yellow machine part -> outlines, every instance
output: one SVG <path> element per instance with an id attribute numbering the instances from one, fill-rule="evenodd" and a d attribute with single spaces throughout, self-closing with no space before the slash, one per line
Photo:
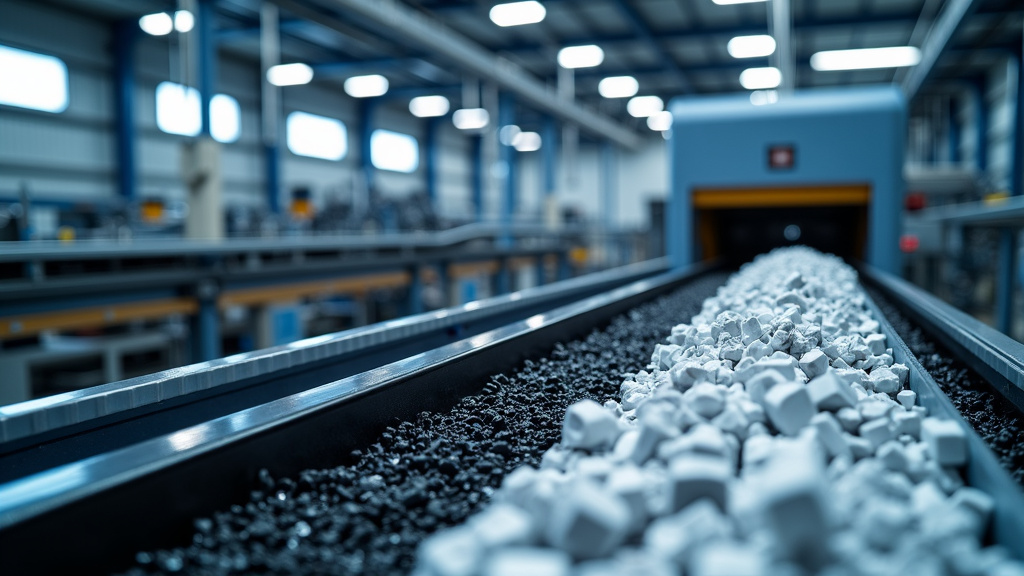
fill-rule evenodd
<path id="1" fill-rule="evenodd" d="M 703 258 L 714 258 L 722 255 L 720 236 L 722 219 L 727 218 L 730 211 L 755 209 L 847 207 L 851 209 L 850 216 L 859 220 L 853 240 L 857 258 L 862 258 L 867 236 L 867 209 L 871 200 L 871 187 L 867 184 L 844 185 L 793 186 L 749 188 L 702 188 L 693 190 L 692 199 L 698 238 L 703 249 Z"/>

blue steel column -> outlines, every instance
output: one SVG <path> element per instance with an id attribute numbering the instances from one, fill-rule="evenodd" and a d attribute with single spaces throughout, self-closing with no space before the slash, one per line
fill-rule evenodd
<path id="1" fill-rule="evenodd" d="M 217 61 L 217 47 L 214 32 L 214 0 L 200 0 L 197 5 L 196 25 L 198 60 L 198 90 L 200 94 L 201 110 L 202 135 L 211 136 L 210 103 L 216 91 Z"/>
<path id="2" fill-rule="evenodd" d="M 438 141 L 439 137 L 441 117 L 429 118 L 426 125 L 425 145 L 426 151 L 425 180 L 426 180 L 426 192 L 431 206 L 437 213 L 437 176 L 439 160 L 439 145 Z"/>
<path id="3" fill-rule="evenodd" d="M 601 149 L 601 208 L 603 212 L 601 216 L 605 237 L 605 263 L 614 265 L 614 261 L 609 261 L 617 244 L 611 237 L 617 205 L 615 164 L 616 158 L 615 150 L 611 142 L 605 142 Z"/>
<path id="4" fill-rule="evenodd" d="M 558 151 L 557 138 L 557 125 L 554 119 L 549 116 L 545 118 L 542 130 L 542 168 L 541 172 L 542 182 L 542 193 L 545 200 L 549 199 L 554 195 L 556 186 L 556 164 Z"/>
<path id="5" fill-rule="evenodd" d="M 371 140 L 373 129 L 373 117 L 376 106 L 376 100 L 373 98 L 366 98 L 361 101 L 359 106 L 360 120 L 360 165 L 364 175 L 366 184 L 368 190 L 373 190 L 374 184 L 375 170 L 372 163 L 371 152 Z"/>
<path id="6" fill-rule="evenodd" d="M 997 329 L 1010 336 L 1013 329 L 1015 274 L 1017 247 L 1017 230 L 1003 227 L 1000 231 L 998 258 L 996 304 L 996 317 Z M 1015 58 L 1017 74 L 1013 112 L 1011 160 L 1011 182 L 1010 191 L 1013 196 L 1024 195 L 1024 121 L 1024 61 L 1024 57 L 1019 55 Z"/>
<path id="7" fill-rule="evenodd" d="M 266 73 L 269 68 L 279 63 L 280 52 L 279 13 L 277 6 L 269 2 L 263 2 L 260 8 L 260 29 L 261 109 L 261 132 L 263 149 L 265 188 L 268 210 L 273 217 L 279 215 L 281 210 L 280 192 L 281 186 L 280 166 L 281 162 L 279 117 L 281 116 L 280 93 L 279 88 L 270 84 L 266 77 Z"/>
<path id="8" fill-rule="evenodd" d="M 136 196 L 136 162 L 135 139 L 136 135 L 134 123 L 135 111 L 135 42 L 138 32 L 138 24 L 136 20 L 122 20 L 115 25 L 114 43 L 115 67 L 115 118 L 117 133 L 118 187 L 122 199 L 127 202 L 134 201 Z"/>
<path id="9" fill-rule="evenodd" d="M 200 94 L 202 127 L 201 134 L 205 137 L 211 137 L 210 104 L 216 89 L 217 51 L 214 33 L 214 9 L 213 0 L 200 0 L 197 4 L 196 27 L 193 33 L 197 33 L 197 87 Z M 195 323 L 200 361 L 208 361 L 221 357 L 221 335 L 219 310 L 217 304 L 219 288 L 214 282 L 203 282 L 197 289 L 197 297 L 199 308 Z"/>
<path id="10" fill-rule="evenodd" d="M 976 167 L 979 173 L 984 174 L 988 169 L 988 124 L 989 113 L 986 93 L 987 91 L 986 79 L 982 76 L 977 78 L 973 83 L 972 95 L 974 100 L 975 108 L 975 120 L 977 127 L 977 138 L 975 154 Z"/>
<path id="11" fill-rule="evenodd" d="M 517 158 L 516 151 L 512 146 L 499 143 L 500 157 L 506 169 L 505 174 L 500 216 L 501 232 L 499 240 L 499 247 L 506 250 L 511 249 L 513 244 L 512 229 L 512 224 L 516 203 L 516 175 L 517 169 L 516 162 Z M 515 121 L 515 102 L 512 94 L 505 92 L 499 96 L 498 128 L 513 125 Z M 511 272 L 507 256 L 500 259 L 500 267 L 497 278 L 497 290 L 499 294 L 509 293 L 512 288 Z"/>
<path id="12" fill-rule="evenodd" d="M 483 155 L 482 136 L 476 135 L 470 137 L 471 175 L 471 202 L 476 222 L 483 220 Z"/>
<path id="13" fill-rule="evenodd" d="M 546 116 L 542 126 L 541 171 L 540 169 L 542 199 L 541 203 L 546 220 L 548 209 L 555 195 L 556 187 L 556 165 L 558 154 L 558 127 L 554 117 Z M 536 265 L 537 284 L 542 285 L 546 282 L 547 268 L 545 262 L 546 255 L 538 255 Z M 550 225 L 554 222 L 544 222 Z"/>
<path id="14" fill-rule="evenodd" d="M 950 120 L 948 137 L 949 151 L 949 161 L 954 164 L 958 164 L 960 160 L 961 131 L 957 116 L 959 110 L 955 99 L 951 98 L 949 104 L 949 116 Z"/>

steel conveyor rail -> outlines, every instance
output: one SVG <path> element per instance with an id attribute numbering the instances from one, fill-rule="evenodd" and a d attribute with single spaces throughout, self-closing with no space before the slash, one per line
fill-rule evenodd
<path id="1" fill-rule="evenodd" d="M 965 476 L 968 483 L 992 496 L 997 503 L 993 514 L 992 537 L 1012 551 L 1019 558 L 1024 558 L 1024 492 L 1001 465 L 983 440 L 964 419 L 947 396 L 924 368 L 869 296 L 868 301 L 874 315 L 881 320 L 882 329 L 893 351 L 894 360 L 910 367 L 909 382 L 911 389 L 917 393 L 918 403 L 928 409 L 929 413 L 957 421 L 967 433 L 970 456 Z M 947 343 L 956 354 L 1001 391 L 1007 387 L 1006 378 L 1020 373 L 1020 359 L 1024 357 L 1024 346 L 980 323 L 896 276 L 868 267 L 861 267 L 861 277 L 877 288 L 905 312 L 910 312 L 929 334 Z"/>
<path id="2" fill-rule="evenodd" d="M 245 353 L 110 384 L 0 407 L 0 482 L 121 447 L 355 374 L 447 344 L 667 270 L 667 260 L 657 259 L 450 308 L 407 317 L 259 351 Z"/>
<path id="3" fill-rule="evenodd" d="M 441 409 L 480 389 L 487 375 L 550 349 L 557 342 L 569 340 L 609 321 L 613 316 L 682 285 L 702 273 L 704 266 L 645 279 L 383 366 L 112 451 L 67 464 L 0 485 L 0 573 L 60 572 L 122 568 L 136 550 L 174 541 L 189 530 L 194 517 L 245 497 L 260 467 L 268 467 L 274 475 L 285 475 L 328 462 L 338 462 L 342 455 L 367 444 L 395 418 L 409 418 L 422 411 Z M 52 542 L 60 542 L 60 554 L 44 553 Z"/>

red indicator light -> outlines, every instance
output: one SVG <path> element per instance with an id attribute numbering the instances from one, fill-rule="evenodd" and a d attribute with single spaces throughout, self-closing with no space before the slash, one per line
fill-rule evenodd
<path id="1" fill-rule="evenodd" d="M 904 234 L 899 241 L 900 250 L 905 253 L 911 253 L 917 251 L 920 245 L 920 240 L 916 235 L 908 234 Z"/>

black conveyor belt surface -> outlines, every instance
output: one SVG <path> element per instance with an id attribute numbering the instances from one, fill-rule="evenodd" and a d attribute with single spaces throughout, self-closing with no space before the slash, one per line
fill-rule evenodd
<path id="1" fill-rule="evenodd" d="M 624 374 L 642 370 L 655 343 L 662 341 L 673 325 L 687 321 L 723 281 L 725 275 L 709 275 L 671 294 L 641 305 L 614 319 L 609 327 L 591 332 L 586 338 L 559 345 L 547 357 L 528 361 L 511 371 L 492 376 L 481 394 L 466 397 L 448 412 L 422 412 L 414 420 L 394 424 L 368 449 L 352 452 L 354 462 L 336 468 L 304 471 L 296 477 L 274 480 L 266 473 L 255 483 L 250 501 L 196 521 L 192 546 L 166 551 L 139 553 L 141 562 L 130 574 L 172 572 L 220 574 L 251 571 L 282 574 L 326 573 L 406 574 L 411 570 L 416 545 L 431 531 L 461 522 L 474 513 L 511 470 L 523 464 L 538 465 L 543 452 L 558 440 L 566 406 L 587 397 L 602 401 L 616 396 Z"/>

